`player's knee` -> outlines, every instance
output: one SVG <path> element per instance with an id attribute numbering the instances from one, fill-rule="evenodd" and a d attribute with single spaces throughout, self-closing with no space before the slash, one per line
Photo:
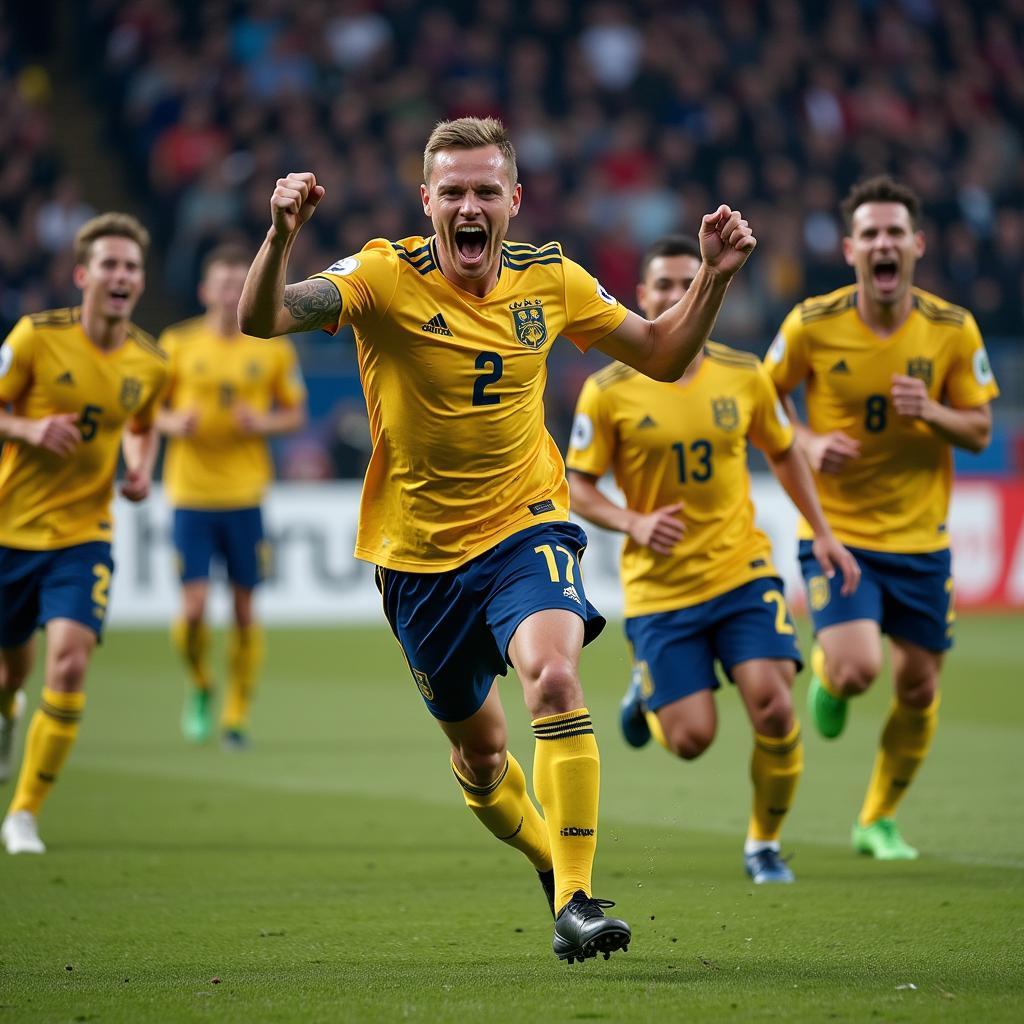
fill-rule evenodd
<path id="1" fill-rule="evenodd" d="M 938 692 L 938 674 L 928 674 L 918 678 L 899 682 L 897 688 L 898 698 L 901 703 L 918 710 L 922 710 L 929 707 L 936 699 Z"/>
<path id="2" fill-rule="evenodd" d="M 83 648 L 75 647 L 68 647 L 57 652 L 52 663 L 52 679 L 48 681 L 52 687 L 64 692 L 71 692 L 81 690 L 83 686 L 89 659 L 89 652 Z"/>
<path id="3" fill-rule="evenodd" d="M 778 738 L 787 736 L 793 727 L 794 718 L 792 698 L 788 688 L 782 687 L 769 694 L 753 708 L 752 717 L 755 730 L 761 735 Z"/>
<path id="4" fill-rule="evenodd" d="M 507 755 L 504 745 L 473 743 L 475 744 L 463 744 L 457 749 L 455 759 L 462 773 L 467 776 L 474 785 L 488 785 L 496 779 L 503 768 L 507 759 Z"/>
<path id="5" fill-rule="evenodd" d="M 535 704 L 546 709 L 547 713 L 554 714 L 574 710 L 582 699 L 578 674 L 574 665 L 570 659 L 558 656 L 551 656 L 536 666 L 534 677 Z"/>
<path id="6" fill-rule="evenodd" d="M 846 696 L 856 695 L 864 692 L 878 676 L 882 669 L 881 660 L 868 653 L 863 652 L 837 659 L 835 664 L 829 664 L 829 675 L 832 686 Z"/>
<path id="7" fill-rule="evenodd" d="M 665 738 L 671 752 L 681 759 L 688 760 L 694 760 L 706 751 L 714 739 L 714 728 L 698 727 L 688 724 L 682 726 L 671 728 L 665 733 Z"/>

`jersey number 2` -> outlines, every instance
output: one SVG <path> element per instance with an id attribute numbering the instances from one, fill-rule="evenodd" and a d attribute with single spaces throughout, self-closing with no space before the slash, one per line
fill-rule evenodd
<path id="1" fill-rule="evenodd" d="M 497 394 L 488 394 L 485 389 L 499 380 L 503 373 L 503 360 L 499 354 L 492 352 L 480 352 L 476 359 L 475 366 L 477 370 L 488 370 L 475 380 L 472 405 L 477 406 L 495 405 L 500 403 L 501 396 Z"/>

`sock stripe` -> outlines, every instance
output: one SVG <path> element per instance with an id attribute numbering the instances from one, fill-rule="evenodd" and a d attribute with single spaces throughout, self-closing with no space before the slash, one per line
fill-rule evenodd
<path id="1" fill-rule="evenodd" d="M 77 723 L 81 720 L 82 714 L 82 710 L 72 710 L 59 708 L 49 703 L 44 699 L 40 702 L 40 710 L 48 716 L 64 723 Z"/>
<path id="2" fill-rule="evenodd" d="M 757 748 L 768 754 L 778 756 L 787 756 L 797 749 L 802 741 L 802 734 L 798 730 L 796 736 L 788 741 L 774 739 L 755 734 L 755 744 Z"/>
<path id="3" fill-rule="evenodd" d="M 555 739 L 569 736 L 590 734 L 594 733 L 592 719 L 589 714 L 582 714 L 574 717 L 551 722 L 534 723 L 532 727 L 536 739 Z"/>
<path id="4" fill-rule="evenodd" d="M 501 784 L 505 779 L 509 770 L 509 762 L 507 758 L 504 767 L 496 780 L 486 786 L 477 786 L 470 783 L 461 776 L 452 762 L 451 766 L 454 774 L 461 787 L 467 792 L 475 796 L 487 796 L 494 792 Z"/>
<path id="5" fill-rule="evenodd" d="M 594 730 L 591 726 L 590 728 L 579 728 L 566 730 L 555 734 L 543 735 L 538 734 L 535 738 L 538 740 L 557 740 L 586 735 L 594 735 Z"/>

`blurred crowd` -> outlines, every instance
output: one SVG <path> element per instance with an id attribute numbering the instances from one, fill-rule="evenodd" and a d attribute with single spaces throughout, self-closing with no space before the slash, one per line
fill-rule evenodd
<path id="1" fill-rule="evenodd" d="M 105 141 L 128 162 L 164 259 L 164 286 L 186 314 L 193 313 L 196 269 L 204 252 L 228 235 L 255 246 L 268 222 L 268 198 L 277 177 L 288 170 L 313 170 L 328 192 L 292 259 L 294 275 L 316 272 L 370 239 L 430 232 L 418 201 L 423 142 L 437 119 L 495 113 L 507 123 L 517 147 L 525 200 L 512 237 L 537 243 L 556 238 L 617 297 L 631 304 L 639 253 L 667 230 L 697 231 L 700 215 L 723 201 L 744 210 L 759 239 L 757 255 L 734 283 L 716 331 L 719 340 L 762 353 L 793 302 L 850 282 L 840 251 L 839 201 L 856 178 L 886 170 L 909 182 L 923 198 L 928 249 L 919 269 L 918 284 L 973 310 L 987 336 L 1024 336 L 1024 0 L 863 0 L 754 2 L 706 0 L 487 0 L 305 0 L 92 0 L 77 6 L 76 42 L 94 57 L 79 68 L 102 116 Z M 0 35 L 0 263 L 3 319 L 62 300 L 68 274 L 59 257 L 76 225 L 91 211 L 51 153 L 44 90 Z M 552 419 L 560 441 L 581 379 L 594 365 L 564 352 L 552 357 Z"/>

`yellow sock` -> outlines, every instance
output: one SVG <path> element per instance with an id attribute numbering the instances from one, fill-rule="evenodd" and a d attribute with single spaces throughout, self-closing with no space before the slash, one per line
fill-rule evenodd
<path id="1" fill-rule="evenodd" d="M 84 692 L 64 693 L 44 688 L 39 709 L 34 714 L 27 732 L 25 750 L 17 786 L 10 808 L 10 813 L 26 810 L 36 815 L 56 780 L 76 738 L 85 701 Z"/>
<path id="2" fill-rule="evenodd" d="M 748 828 L 748 838 L 757 841 L 777 841 L 784 819 L 792 803 L 803 769 L 803 746 L 800 727 L 797 721 L 789 734 L 781 738 L 769 737 L 755 732 L 750 768 L 754 791 L 752 812 Z"/>
<path id="3" fill-rule="evenodd" d="M 211 679 L 208 660 L 210 644 L 210 631 L 205 622 L 189 623 L 184 619 L 177 619 L 172 623 L 171 632 L 172 644 L 184 660 L 189 670 L 191 679 L 196 688 L 204 691 L 211 689 Z"/>
<path id="4" fill-rule="evenodd" d="M 466 804 L 490 832 L 499 839 L 525 854 L 537 871 L 549 871 L 552 863 L 547 826 L 527 792 L 525 775 L 519 762 L 509 752 L 504 770 L 495 782 L 485 787 L 475 786 L 460 773 L 453 762 L 451 766 L 457 780 L 462 788 Z"/>
<path id="5" fill-rule="evenodd" d="M 879 819 L 893 817 L 897 806 L 929 750 L 936 727 L 939 701 L 937 696 L 930 706 L 924 709 L 917 709 L 894 700 L 881 737 L 880 749 L 875 762 L 866 797 L 860 813 L 860 824 L 866 827 Z"/>
<path id="6" fill-rule="evenodd" d="M 247 725 L 249 709 L 257 675 L 264 658 L 264 634 L 261 626 L 254 624 L 244 627 L 234 627 L 230 633 L 228 647 L 228 681 L 225 702 L 220 723 L 224 729 L 244 729 Z"/>
<path id="7" fill-rule="evenodd" d="M 827 674 L 825 654 L 820 645 L 816 644 L 812 647 L 811 658 L 811 667 L 813 675 L 817 678 L 826 692 L 837 699 L 844 699 L 842 694 L 835 689 Z"/>
<path id="8" fill-rule="evenodd" d="M 592 866 L 596 850 L 600 776 L 600 759 L 590 715 L 585 707 L 568 712 L 536 719 L 532 722 L 535 738 L 534 787 L 547 824 L 556 888 L 556 912 L 568 902 L 577 889 L 591 895 Z"/>
<path id="9" fill-rule="evenodd" d="M 664 748 L 672 752 L 668 744 L 656 712 L 649 711 L 645 711 L 645 717 L 652 737 Z"/>

